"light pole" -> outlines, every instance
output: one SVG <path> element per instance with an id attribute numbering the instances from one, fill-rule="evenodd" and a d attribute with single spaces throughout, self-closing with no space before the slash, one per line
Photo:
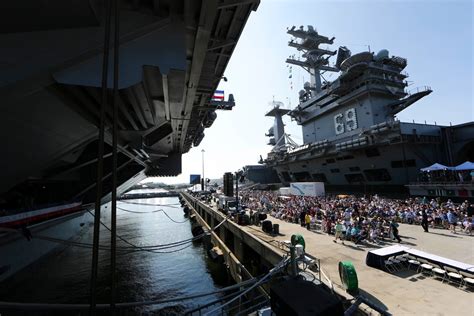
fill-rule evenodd
<path id="1" fill-rule="evenodd" d="M 202 154 L 202 170 L 201 189 L 203 192 L 205 189 L 205 184 L 204 167 L 204 156 L 205 150 L 203 149 L 201 150 Z"/>

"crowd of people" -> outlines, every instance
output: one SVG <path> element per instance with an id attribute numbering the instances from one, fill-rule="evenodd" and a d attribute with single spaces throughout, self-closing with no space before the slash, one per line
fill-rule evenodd
<path id="1" fill-rule="evenodd" d="M 441 170 L 437 171 L 423 171 L 419 173 L 418 178 L 418 182 L 458 182 L 462 183 L 469 182 L 474 182 L 474 170 L 453 171 L 451 170 Z"/>
<path id="2" fill-rule="evenodd" d="M 453 233 L 463 232 L 471 235 L 474 225 L 474 204 L 465 201 L 459 204 L 455 204 L 450 200 L 443 202 L 435 199 L 419 198 L 411 198 L 403 200 L 382 198 L 376 195 L 372 196 L 358 197 L 350 195 L 343 195 L 319 197 L 299 196 L 280 196 L 277 192 L 265 191 L 247 191 L 241 193 L 241 203 L 253 212 L 264 212 L 275 218 L 302 225 L 309 229 L 317 228 L 324 232 L 335 236 L 334 242 L 349 240 L 359 243 L 365 240 L 378 244 L 383 239 L 392 239 L 402 242 L 399 233 L 399 223 L 418 224 L 428 233 L 430 228 L 438 227 L 448 229 Z"/>

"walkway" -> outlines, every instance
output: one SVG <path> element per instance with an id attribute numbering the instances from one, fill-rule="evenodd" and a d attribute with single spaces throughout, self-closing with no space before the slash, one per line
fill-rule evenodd
<path id="1" fill-rule="evenodd" d="M 359 280 L 359 287 L 366 296 L 386 306 L 389 312 L 395 315 L 453 315 L 474 315 L 474 296 L 472 292 L 468 292 L 455 286 L 412 272 L 400 272 L 397 276 L 369 267 L 365 263 L 367 251 L 372 249 L 365 245 L 356 245 L 348 240 L 345 245 L 333 243 L 334 237 L 318 232 L 309 231 L 299 225 L 286 222 L 270 217 L 271 221 L 280 225 L 280 235 L 272 238 L 283 241 L 290 239 L 291 235 L 297 233 L 303 235 L 305 239 L 307 252 L 321 260 L 321 266 L 328 276 L 337 286 L 341 286 L 338 270 L 338 261 L 347 260 L 352 261 L 356 268 Z M 402 224 L 399 228 L 403 246 L 404 245 L 466 263 L 474 263 L 474 236 L 469 236 L 462 234 L 452 234 L 446 230 L 435 229 L 425 234 L 420 226 Z M 251 226 L 245 229 L 250 232 L 256 226 Z"/>

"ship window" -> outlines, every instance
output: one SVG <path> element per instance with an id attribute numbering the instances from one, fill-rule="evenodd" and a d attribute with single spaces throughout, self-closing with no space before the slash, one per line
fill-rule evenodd
<path id="1" fill-rule="evenodd" d="M 368 169 L 363 171 L 368 181 L 390 181 L 391 179 L 391 177 L 387 169 Z"/>
<path id="2" fill-rule="evenodd" d="M 335 159 L 331 159 L 333 158 L 329 159 L 326 159 L 326 162 L 329 163 L 335 163 Z"/>
<path id="3" fill-rule="evenodd" d="M 328 182 L 326 177 L 324 173 L 315 173 L 317 174 L 312 174 L 312 177 L 314 181 L 319 182 L 326 182 L 326 183 Z"/>
<path id="4" fill-rule="evenodd" d="M 373 157 L 380 156 L 380 152 L 379 152 L 378 148 L 374 147 L 373 148 L 369 148 L 365 149 L 366 156 L 369 157 Z"/>
<path id="5" fill-rule="evenodd" d="M 291 179 L 288 172 L 282 172 L 281 174 L 285 182 L 290 182 L 291 180 Z"/>
<path id="6" fill-rule="evenodd" d="M 364 182 L 365 180 L 364 175 L 360 173 L 355 173 L 357 174 L 346 174 L 344 175 L 346 179 L 349 183 L 357 183 Z"/>
<path id="7" fill-rule="evenodd" d="M 354 156 L 350 155 L 347 155 L 342 158 L 345 160 L 355 159 L 354 158 Z"/>
<path id="8" fill-rule="evenodd" d="M 335 169 L 330 169 L 330 172 L 333 173 L 339 173 L 340 171 L 340 169 L 338 168 L 333 168 Z"/>
<path id="9" fill-rule="evenodd" d="M 403 160 L 398 160 L 396 161 L 391 161 L 391 167 L 394 168 L 402 168 L 404 167 Z M 416 167 L 416 160 L 414 159 L 408 159 L 410 160 L 405 160 L 405 167 Z"/>
<path id="10" fill-rule="evenodd" d="M 295 180 L 298 181 L 310 181 L 311 179 L 311 177 L 309 173 L 307 172 L 296 172 L 292 174 Z"/>
<path id="11" fill-rule="evenodd" d="M 360 168 L 357 166 L 353 167 L 349 167 L 349 170 L 352 172 L 356 171 L 360 171 Z"/>

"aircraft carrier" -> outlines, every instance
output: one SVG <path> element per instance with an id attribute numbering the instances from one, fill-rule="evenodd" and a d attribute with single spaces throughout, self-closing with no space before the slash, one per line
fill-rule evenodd
<path id="1" fill-rule="evenodd" d="M 430 87 L 408 88 L 406 68 L 408 64 L 406 58 L 390 55 L 389 50 L 383 49 L 376 53 L 368 51 L 352 54 L 349 48 L 342 46 L 335 51 L 319 45 L 332 45 L 335 38 L 329 38 L 320 34 L 311 26 L 305 27 L 287 29 L 287 33 L 292 37 L 288 45 L 301 53 L 301 58 L 290 57 L 285 61 L 292 66 L 301 67 L 309 73 L 311 79 L 299 92 L 299 104 L 293 109 L 285 109 L 282 102 L 273 102 L 273 108 L 265 115 L 274 118 L 274 125 L 268 130 L 269 144 L 273 147 L 267 158 L 261 162 L 275 169 L 282 183 L 312 181 L 324 182 L 329 190 L 350 192 L 361 191 L 368 193 L 385 192 L 406 192 L 406 184 L 417 180 L 419 169 L 437 162 L 451 166 L 474 159 L 474 122 L 451 126 L 443 126 L 398 121 L 396 115 L 414 103 L 432 92 Z M 284 131 L 282 115 L 288 115 L 302 127 L 303 145 L 298 145 Z M 339 76 L 333 81 L 324 80 L 328 73 L 335 73 Z M 335 57 L 334 63 L 329 59 Z"/>
<path id="2" fill-rule="evenodd" d="M 97 182 L 102 184 L 99 204 L 113 200 L 111 193 L 115 176 L 118 196 L 131 186 L 147 176 L 175 176 L 181 173 L 182 155 L 201 143 L 205 132 L 217 117 L 216 110 L 231 110 L 236 103 L 231 93 L 226 100 L 215 101 L 212 97 L 221 80 L 226 80 L 224 72 L 251 12 L 257 9 L 260 1 L 216 0 L 104 1 L 100 0 L 40 1 L 27 0 L 0 4 L 0 135 L 2 143 L 0 189 L 0 281 L 50 251 L 54 245 L 36 240 L 28 244 L 27 239 L 1 231 L 2 227 L 10 229 L 28 226 L 31 232 L 42 231 L 67 240 L 92 221 L 92 217 L 84 212 L 91 209 L 95 200 L 97 210 Z M 104 154 L 100 154 L 101 125 L 103 126 Z M 114 134 L 117 147 L 116 168 L 113 157 Z M 116 64 L 112 56 L 120 56 Z M 102 177 L 98 176 L 101 167 Z"/>

